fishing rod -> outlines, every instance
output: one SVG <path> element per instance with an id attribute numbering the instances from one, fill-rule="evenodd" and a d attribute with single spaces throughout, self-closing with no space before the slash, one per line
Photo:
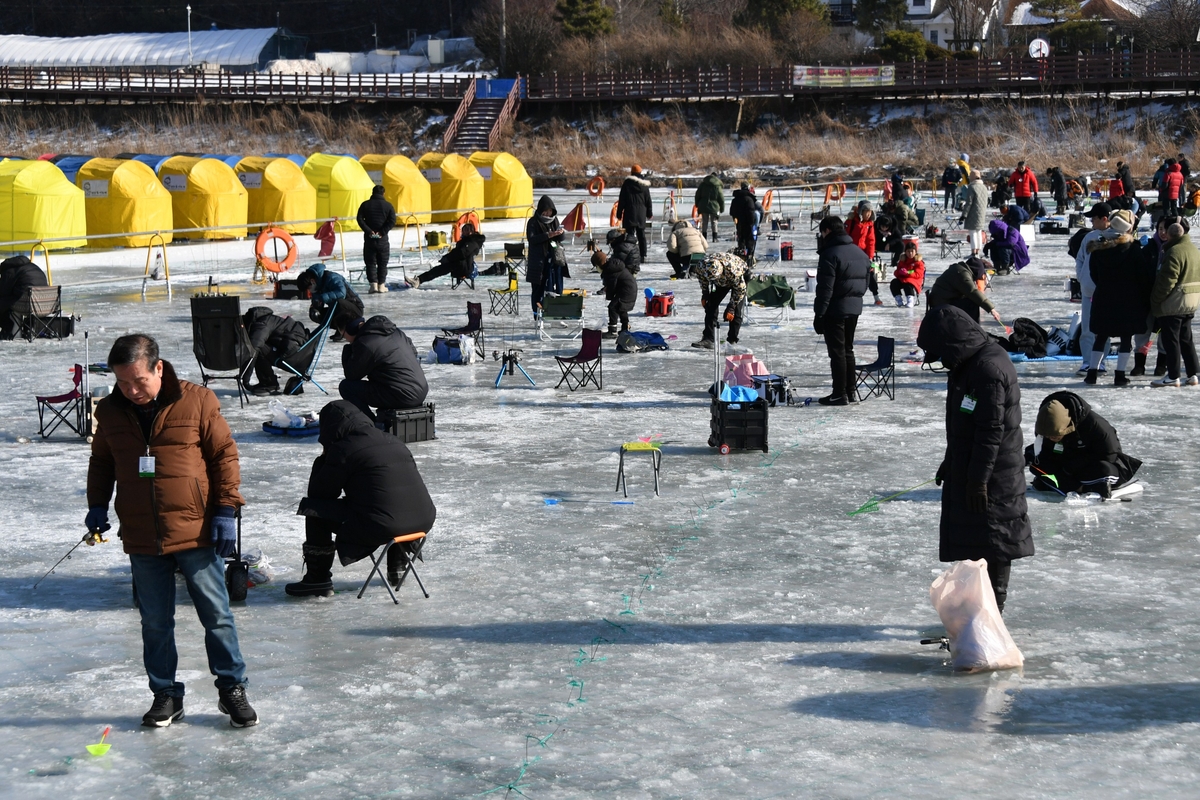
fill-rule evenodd
<path id="1" fill-rule="evenodd" d="M 57 567 L 70 558 L 72 554 L 80 545 L 85 544 L 89 546 L 93 546 L 99 543 L 104 543 L 109 541 L 101 535 L 112 527 L 107 524 L 103 528 L 93 531 L 89 531 L 46 573 L 33 585 L 33 590 L 52 573 Z"/>

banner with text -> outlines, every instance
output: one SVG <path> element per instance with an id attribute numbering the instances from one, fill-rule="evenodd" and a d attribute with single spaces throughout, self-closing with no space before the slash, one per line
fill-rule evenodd
<path id="1" fill-rule="evenodd" d="M 886 86 L 895 85 L 895 67 L 885 66 L 814 67 L 810 66 L 798 66 L 794 67 L 793 86 L 798 87 L 855 87 Z"/>

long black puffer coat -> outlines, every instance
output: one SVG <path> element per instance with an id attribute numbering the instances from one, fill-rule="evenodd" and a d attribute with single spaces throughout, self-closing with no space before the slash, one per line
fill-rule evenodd
<path id="1" fill-rule="evenodd" d="M 302 323 L 290 317 L 282 317 L 274 314 L 270 307 L 251 307 L 243 316 L 243 322 L 246 329 L 252 346 L 257 350 L 268 344 L 280 356 L 286 356 L 296 352 L 309 338 L 309 333 Z"/>
<path id="2" fill-rule="evenodd" d="M 1043 438 L 1041 450 L 1035 454 L 1033 444 L 1027 448 L 1026 455 L 1032 471 L 1035 466 L 1041 471 L 1055 476 L 1059 488 L 1066 492 L 1077 491 L 1083 488 L 1082 482 L 1095 480 L 1111 475 L 1119 478 L 1118 484 L 1123 484 L 1132 479 L 1142 464 L 1140 460 L 1124 454 L 1117 433 L 1108 421 L 1093 411 L 1082 398 L 1072 392 L 1060 391 L 1047 396 L 1041 403 L 1041 408 L 1056 400 L 1066 408 L 1075 429 L 1064 436 L 1059 443 Z"/>
<path id="3" fill-rule="evenodd" d="M 0 262 L 0 307 L 9 308 L 20 299 L 26 288 L 47 286 L 48 282 L 45 273 L 25 255 L 17 255 Z"/>
<path id="4" fill-rule="evenodd" d="M 608 259 L 601 271 L 601 275 L 605 296 L 609 299 L 610 307 L 613 300 L 619 301 L 619 308 L 627 312 L 633 309 L 638 299 L 638 284 L 636 279 L 629 271 L 624 263 L 617 259 Z"/>
<path id="5" fill-rule="evenodd" d="M 1114 238 L 1094 240 L 1088 247 L 1090 253 L 1089 266 L 1091 278 L 1095 286 L 1089 323 L 1091 332 L 1111 336 L 1130 336 L 1147 332 L 1150 312 L 1150 294 L 1156 272 L 1142 255 L 1142 247 L 1132 235 L 1125 234 Z"/>
<path id="6" fill-rule="evenodd" d="M 617 214 L 626 229 L 635 228 L 644 228 L 649 220 L 653 218 L 653 209 L 649 182 L 635 175 L 631 175 L 623 182 L 618 199 Z"/>
<path id="7" fill-rule="evenodd" d="M 814 316 L 835 319 L 861 315 L 863 306 L 862 299 L 868 288 L 868 276 L 871 269 L 871 261 L 863 250 L 853 243 L 848 234 L 830 234 L 819 241 L 818 249 L 817 285 L 814 302 Z"/>
<path id="8" fill-rule="evenodd" d="M 939 558 L 943 561 L 988 558 L 1011 560 L 1035 554 L 1025 495 L 1023 437 L 1021 427 L 1020 394 L 1017 375 L 1007 352 L 991 339 L 964 311 L 950 305 L 932 309 L 922 321 L 917 344 L 948 368 L 946 411 L 947 448 L 938 474 L 943 478 Z M 968 510 L 967 487 L 985 483 L 988 497 L 986 513 L 978 514 Z"/>
<path id="9" fill-rule="evenodd" d="M 349 402 L 340 400 L 329 403 L 321 410 L 319 442 L 323 445 L 323 453 L 313 462 L 307 497 L 318 500 L 336 500 L 344 494 L 344 505 L 349 516 L 338 532 L 339 539 L 344 535 L 356 542 L 378 546 L 397 536 L 417 532 L 429 532 L 436 520 L 436 509 L 409 450 L 401 440 L 376 428 L 370 419 Z"/>
<path id="10" fill-rule="evenodd" d="M 562 236 L 552 237 L 551 233 L 561 227 L 558 219 L 556 206 L 547 194 L 540 198 L 534 214 L 527 223 L 526 237 L 528 242 L 526 281 L 537 286 L 542 285 L 545 279 L 547 265 L 552 257 L 552 248 L 561 242 Z M 542 217 L 543 212 L 548 210 L 552 216 L 547 220 Z"/>
<path id="11" fill-rule="evenodd" d="M 439 263 L 450 268 L 450 275 L 456 279 L 466 278 L 472 274 L 476 258 L 483 250 L 486 236 L 480 233 L 472 233 L 462 237 L 448 253 L 441 258 Z"/>
<path id="12" fill-rule="evenodd" d="M 353 342 L 342 349 L 342 362 L 346 380 L 367 380 L 377 388 L 390 394 L 388 408 L 415 408 L 423 403 L 428 392 L 428 385 L 415 347 L 412 342 L 388 317 L 380 315 L 369 318 L 358 331 Z"/>

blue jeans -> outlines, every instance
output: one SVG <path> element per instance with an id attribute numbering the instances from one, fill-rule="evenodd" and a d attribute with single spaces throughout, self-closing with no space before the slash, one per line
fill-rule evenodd
<path id="1" fill-rule="evenodd" d="M 178 658 L 174 637 L 175 573 L 177 568 L 182 572 L 198 616 L 205 630 L 205 644 L 211 673 L 217 677 L 215 684 L 218 689 L 226 689 L 245 684 L 245 664 L 242 658 L 224 579 L 224 562 L 211 547 L 203 547 L 162 556 L 138 554 L 129 555 L 142 623 L 143 657 L 151 691 L 156 694 L 165 693 L 178 697 L 184 697 L 184 685 L 175 680 Z"/>
<path id="2" fill-rule="evenodd" d="M 545 268 L 545 279 L 544 292 L 558 295 L 562 294 L 564 284 L 563 271 L 562 267 L 548 263 Z"/>

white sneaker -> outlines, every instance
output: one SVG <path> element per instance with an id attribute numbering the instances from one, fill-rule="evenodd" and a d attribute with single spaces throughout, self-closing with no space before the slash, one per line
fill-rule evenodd
<path id="1" fill-rule="evenodd" d="M 379 284 L 375 283 L 370 283 L 368 293 L 371 294 L 378 293 L 379 289 Z"/>
<path id="2" fill-rule="evenodd" d="M 1186 381 L 1186 386 L 1200 386 L 1200 376 L 1194 375 L 1190 375 Z"/>
<path id="3" fill-rule="evenodd" d="M 915 296 L 910 295 L 906 295 L 904 304 L 906 308 L 910 308 L 914 307 Z"/>
<path id="4" fill-rule="evenodd" d="M 415 277 L 405 279 L 406 283 L 413 289 L 419 288 L 420 282 L 419 278 Z"/>
<path id="5" fill-rule="evenodd" d="M 377 285 L 377 289 L 378 293 L 387 293 L 389 290 L 386 283 L 381 283 Z"/>
<path id="6" fill-rule="evenodd" d="M 1178 388 L 1182 385 L 1178 378 L 1171 378 L 1168 376 L 1163 376 L 1163 377 L 1150 383 L 1150 386 L 1154 388 L 1162 388 L 1167 387 Z"/>
<path id="7" fill-rule="evenodd" d="M 903 295 L 898 295 L 894 297 L 895 303 L 897 307 L 904 307 L 905 304 Z"/>

